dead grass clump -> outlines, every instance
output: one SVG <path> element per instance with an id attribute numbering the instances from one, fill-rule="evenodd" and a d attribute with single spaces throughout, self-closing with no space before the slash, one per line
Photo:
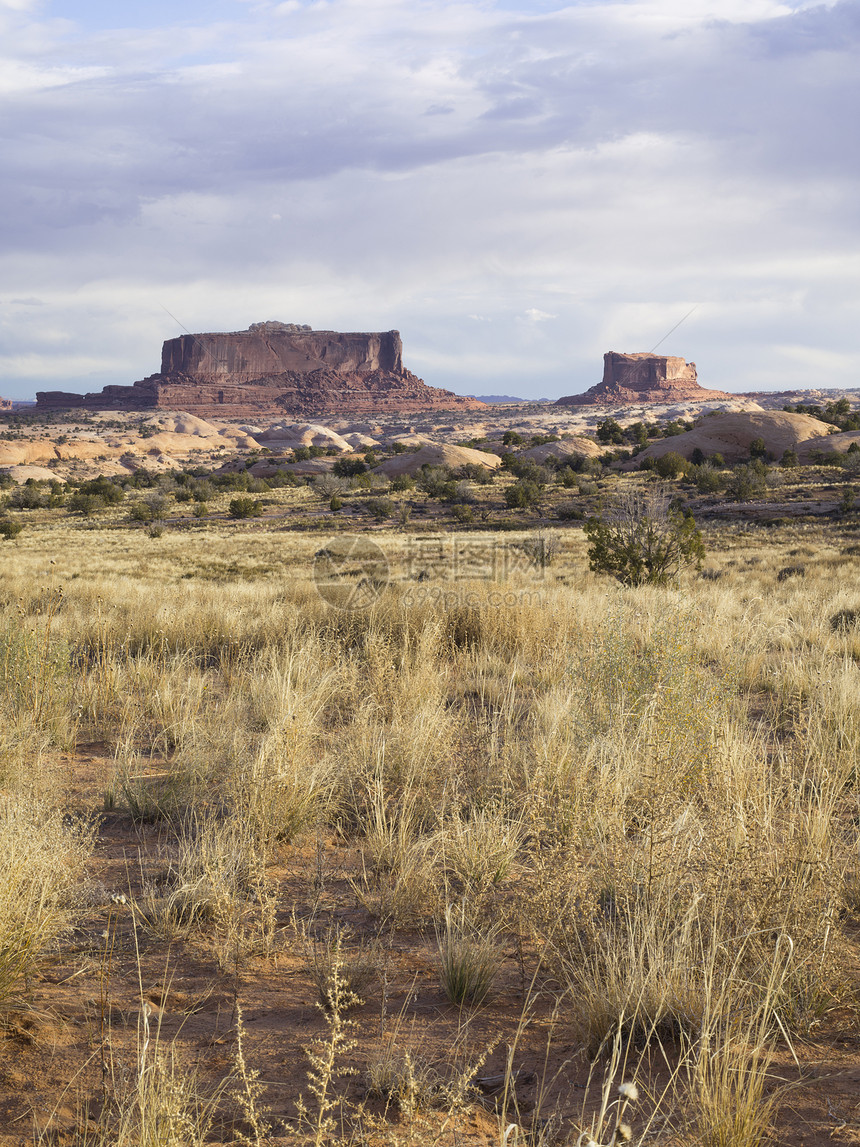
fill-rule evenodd
<path id="1" fill-rule="evenodd" d="M 0 1006 L 6 1006 L 26 984 L 41 955 L 66 932 L 76 912 L 76 895 L 92 848 L 93 826 L 90 821 L 69 822 L 58 812 L 29 798 L 0 797 Z"/>

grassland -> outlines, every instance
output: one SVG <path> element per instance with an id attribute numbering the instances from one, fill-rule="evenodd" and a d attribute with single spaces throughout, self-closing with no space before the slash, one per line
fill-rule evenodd
<path id="1" fill-rule="evenodd" d="M 589 572 L 581 530 L 557 529 L 541 563 L 530 531 L 373 529 L 390 569 L 360 610 L 333 609 L 313 578 L 331 534 L 264 518 L 249 526 L 217 519 L 151 536 L 109 510 L 94 522 L 34 509 L 25 532 L 1 548 L 0 896 L 0 1143 L 153 1144 L 306 1142 L 495 1144 L 649 1142 L 715 1146 L 857 1140 L 858 1040 L 858 753 L 860 749 L 860 563 L 850 516 L 756 526 L 740 520 L 705 523 L 708 561 L 671 588 L 628 590 Z"/>

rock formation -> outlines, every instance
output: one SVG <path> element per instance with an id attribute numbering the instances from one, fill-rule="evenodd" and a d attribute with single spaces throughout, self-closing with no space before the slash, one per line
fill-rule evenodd
<path id="1" fill-rule="evenodd" d="M 0 411 L 12 411 L 13 407 L 13 400 L 0 397 Z"/>
<path id="2" fill-rule="evenodd" d="M 687 363 L 684 358 L 673 356 L 660 356 L 645 352 L 627 354 L 609 351 L 604 356 L 604 372 L 602 381 L 583 394 L 564 397 L 558 400 L 557 405 L 598 405 L 617 406 L 642 403 L 666 403 L 730 399 L 735 397 L 724 392 L 703 389 L 698 383 L 695 363 Z"/>
<path id="3" fill-rule="evenodd" d="M 246 332 L 187 334 L 163 343 L 161 372 L 128 386 L 106 386 L 101 392 L 82 395 L 56 391 L 36 393 L 38 409 L 72 408 L 137 410 L 154 408 L 180 410 L 205 417 L 251 417 L 258 414 L 311 415 L 353 413 L 415 412 L 451 408 L 480 409 L 485 404 L 428 385 L 402 366 L 402 341 L 397 330 L 380 333 L 342 333 L 271 321 L 253 324 Z"/>

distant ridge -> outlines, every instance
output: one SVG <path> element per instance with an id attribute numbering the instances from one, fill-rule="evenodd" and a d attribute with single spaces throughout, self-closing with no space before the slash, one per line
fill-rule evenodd
<path id="1" fill-rule="evenodd" d="M 550 403 L 554 400 L 544 398 L 538 399 L 527 399 L 520 397 L 505 395 L 485 395 L 481 396 L 468 396 L 487 404 L 539 404 Z"/>

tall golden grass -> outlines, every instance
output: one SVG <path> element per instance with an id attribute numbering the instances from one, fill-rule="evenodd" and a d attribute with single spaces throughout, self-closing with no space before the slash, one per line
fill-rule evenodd
<path id="1" fill-rule="evenodd" d="M 594 1054 L 616 1035 L 639 1047 L 656 1041 L 686 1050 L 688 1093 L 704 1143 L 760 1143 L 776 1110 L 764 1085 L 774 1043 L 806 1028 L 848 989 L 841 928 L 858 904 L 857 828 L 851 817 L 860 747 L 860 629 L 830 623 L 839 612 L 860 607 L 845 576 L 858 562 L 827 550 L 820 566 L 807 557 L 804 581 L 777 577 L 797 539 L 725 531 L 703 577 L 687 574 L 681 588 L 625 590 L 587 573 L 582 539 L 566 536 L 550 570 L 512 575 L 508 583 L 439 581 L 440 594 L 414 597 L 402 538 L 388 537 L 393 583 L 374 606 L 352 612 L 334 610 L 316 593 L 310 571 L 321 538 L 284 534 L 145 537 L 137 534 L 32 529 L 0 572 L 3 803 L 0 831 L 23 874 L 0 881 L 10 907 L 0 913 L 0 953 L 11 993 L 39 952 L 61 934 L 88 834 L 63 825 L 41 762 L 83 738 L 111 745 L 118 766 L 108 801 L 166 826 L 171 880 L 138 909 L 146 926 L 167 931 L 194 923 L 225 935 L 267 912 L 266 862 L 307 833 L 340 835 L 357 843 L 364 862 L 352 885 L 356 901 L 392 927 L 437 927 L 442 955 L 453 966 L 481 933 L 499 948 L 513 934 L 532 963 L 532 991 L 562 993 L 568 1035 Z M 329 1041 L 314 1052 L 312 1139 L 330 1132 L 337 1059 L 352 1050 L 334 1003 Z M 63 849 L 68 879 L 48 896 L 39 880 L 46 847 Z M 33 918 L 24 951 L 5 956 L 12 920 Z M 483 986 L 451 993 L 467 1006 L 484 998 Z M 213 575 L 213 555 L 229 560 L 231 575 Z M 169 1060 L 158 1068 L 170 1087 L 178 1086 Z M 230 840 L 229 864 L 216 842 Z"/>

